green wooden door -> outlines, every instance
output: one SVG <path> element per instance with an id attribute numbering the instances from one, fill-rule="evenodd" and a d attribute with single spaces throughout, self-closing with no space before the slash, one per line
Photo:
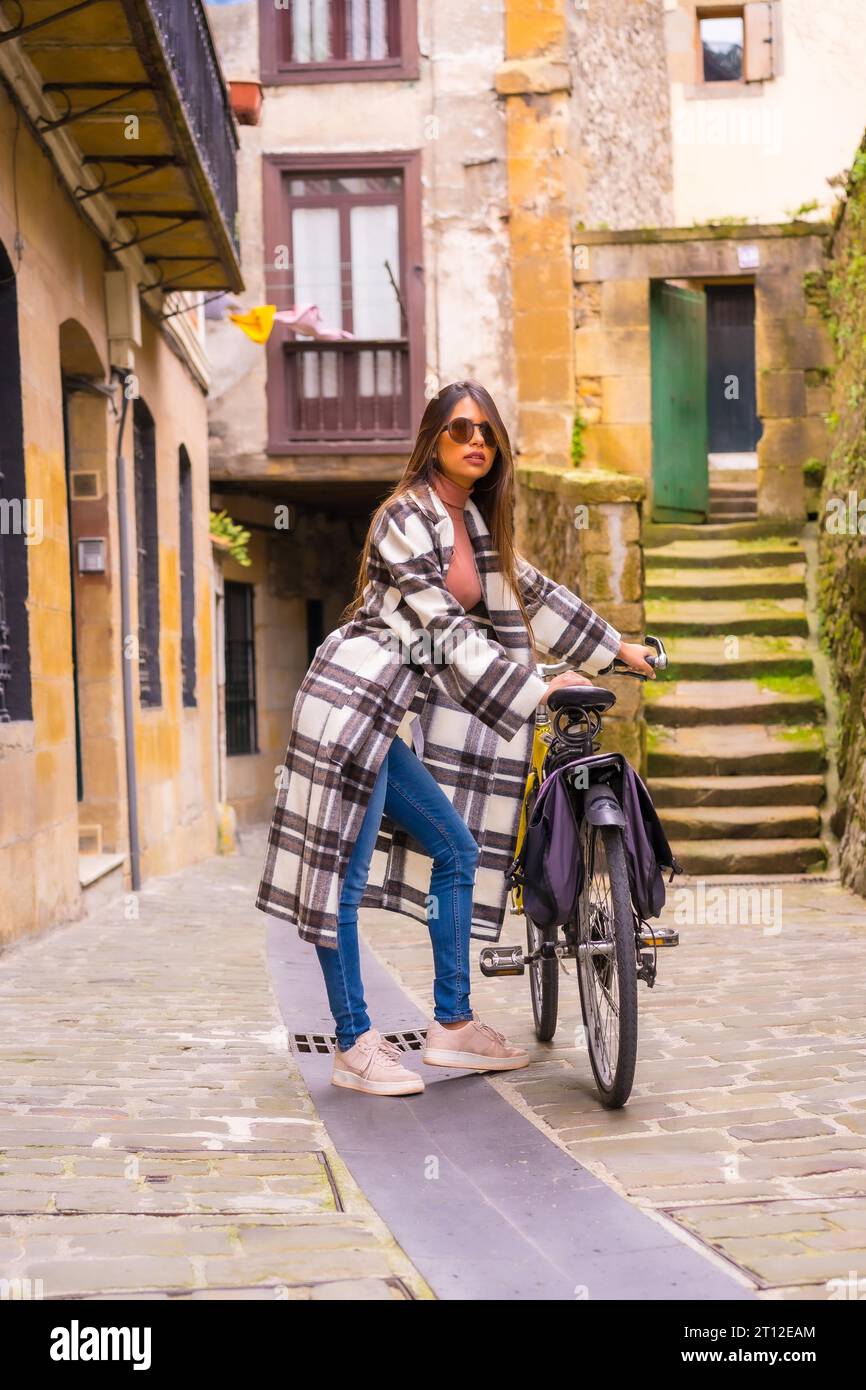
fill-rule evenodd
<path id="1" fill-rule="evenodd" d="M 664 282 L 651 283 L 651 351 L 653 474 L 653 519 L 660 521 L 705 521 L 708 508 L 708 455 L 707 358 L 706 301 L 704 292 L 675 287 Z"/>

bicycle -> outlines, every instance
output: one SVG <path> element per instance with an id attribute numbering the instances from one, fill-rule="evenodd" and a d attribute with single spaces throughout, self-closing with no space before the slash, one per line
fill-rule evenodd
<path id="1" fill-rule="evenodd" d="M 596 686 L 575 686 L 556 689 L 536 712 L 532 759 L 523 799 L 514 862 L 509 873 L 513 913 L 526 917 L 527 947 L 490 946 L 480 952 L 480 969 L 485 976 L 523 975 L 528 967 L 535 1030 L 539 1041 L 550 1041 L 555 1036 L 558 1014 L 560 973 L 567 974 L 565 959 L 575 959 L 584 1029 L 592 1071 L 603 1106 L 618 1109 L 626 1103 L 632 1088 L 637 1056 L 638 981 L 655 984 L 658 949 L 678 946 L 678 933 L 671 928 L 645 926 L 633 906 L 628 871 L 621 800 L 622 755 L 598 751 L 604 715 L 617 702 L 613 691 Z M 565 783 L 585 794 L 578 810 L 583 877 L 573 914 L 563 927 L 540 928 L 524 910 L 522 885 L 513 877 L 536 795 L 547 776 L 566 765 Z M 647 636 L 644 642 L 658 653 L 646 659 L 659 673 L 667 668 L 667 655 L 661 638 Z M 648 678 L 616 659 L 601 674 L 627 674 L 643 680 Z M 569 669 L 568 663 L 536 664 L 537 673 L 547 678 Z M 605 792 L 586 795 L 591 787 L 605 787 Z"/>

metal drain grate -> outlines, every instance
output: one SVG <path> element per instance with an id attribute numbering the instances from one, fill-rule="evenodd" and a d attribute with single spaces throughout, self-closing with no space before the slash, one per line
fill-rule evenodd
<path id="1" fill-rule="evenodd" d="M 333 1054 L 336 1048 L 336 1035 L 318 1033 L 297 1033 L 289 1035 L 293 1050 L 298 1054 L 304 1056 Z M 426 1042 L 426 1030 L 400 1030 L 381 1033 L 383 1037 L 405 1052 L 420 1051 Z"/>

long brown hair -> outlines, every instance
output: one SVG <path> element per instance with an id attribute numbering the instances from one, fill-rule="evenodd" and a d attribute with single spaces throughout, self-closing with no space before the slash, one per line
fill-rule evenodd
<path id="1" fill-rule="evenodd" d="M 490 533 L 492 547 L 498 555 L 501 569 L 512 589 L 525 624 L 534 661 L 538 659 L 538 653 L 525 605 L 517 582 L 513 516 L 514 494 L 514 463 L 508 433 L 493 399 L 484 386 L 473 380 L 462 380 L 444 386 L 427 404 L 420 423 L 415 444 L 402 476 L 390 493 L 378 506 L 371 519 L 361 556 L 353 598 L 341 614 L 341 621 L 348 621 L 361 605 L 368 580 L 368 566 L 372 532 L 383 511 L 394 498 L 402 495 L 420 482 L 432 485 L 437 461 L 436 445 L 441 431 L 446 425 L 457 402 L 468 396 L 482 409 L 493 430 L 497 448 L 490 469 L 474 488 L 471 497 L 481 513 Z"/>

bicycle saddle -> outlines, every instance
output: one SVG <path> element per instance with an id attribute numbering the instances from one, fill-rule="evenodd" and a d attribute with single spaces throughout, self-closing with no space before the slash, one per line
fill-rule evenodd
<path id="1" fill-rule="evenodd" d="M 547 699 L 548 708 L 554 712 L 563 708 L 569 710 L 591 709 L 603 712 L 609 709 L 616 701 L 616 695 L 608 689 L 589 686 L 574 686 L 572 687 L 560 687 L 551 692 Z"/>

